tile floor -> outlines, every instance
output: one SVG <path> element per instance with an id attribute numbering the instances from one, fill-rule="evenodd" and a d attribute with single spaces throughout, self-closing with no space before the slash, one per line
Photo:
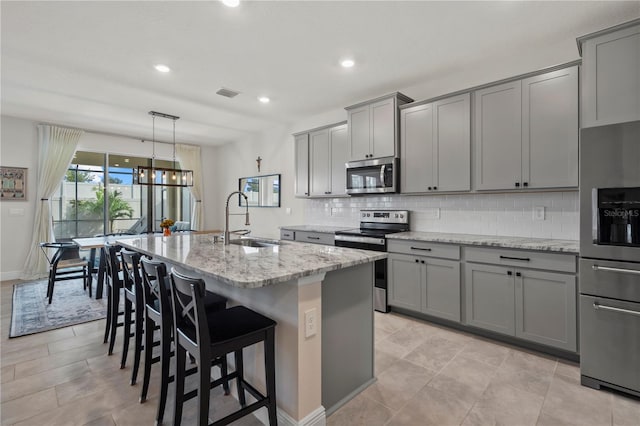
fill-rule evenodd
<path id="1" fill-rule="evenodd" d="M 376 314 L 376 366 L 377 382 L 328 418 L 327 425 L 460 425 L 640 425 L 640 401 L 607 391 L 595 391 L 579 385 L 578 365 L 394 314 Z M 120 371 L 120 340 L 112 357 L 106 356 L 106 345 L 102 344 L 104 320 L 13 339 L 7 338 L 10 320 L 12 281 L 0 284 L 0 362 L 0 424 L 5 425 L 127 425 L 153 424 L 157 400 L 158 369 L 154 367 L 148 403 L 138 404 L 141 377 L 137 386 L 129 386 L 130 367 Z M 235 400 L 220 396 L 212 398 L 211 416 L 218 418 L 236 408 Z M 195 405 L 193 401 L 186 404 L 183 424 L 195 424 Z M 249 416 L 233 424 L 247 426 L 260 424 L 254 417 Z M 169 402 L 164 424 L 171 424 L 172 407 Z"/>

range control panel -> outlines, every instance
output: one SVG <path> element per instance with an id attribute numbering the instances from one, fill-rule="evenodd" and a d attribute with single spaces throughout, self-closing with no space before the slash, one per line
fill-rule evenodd
<path id="1" fill-rule="evenodd" d="M 389 223 L 407 224 L 409 220 L 409 211 L 403 210 L 361 210 L 360 217 L 361 222 Z"/>

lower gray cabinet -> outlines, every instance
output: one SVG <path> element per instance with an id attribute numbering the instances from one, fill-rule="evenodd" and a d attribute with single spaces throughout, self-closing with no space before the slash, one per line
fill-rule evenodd
<path id="1" fill-rule="evenodd" d="M 498 266 L 474 264 L 468 263 L 466 267 L 465 275 L 466 295 L 466 324 L 500 333 L 515 335 L 515 316 L 513 272 L 507 268 Z"/>
<path id="2" fill-rule="evenodd" d="M 458 261 L 445 260 L 426 257 L 391 253 L 388 260 L 389 286 L 389 305 L 395 306 L 458 322 L 460 321 L 460 265 Z"/>
<path id="3" fill-rule="evenodd" d="M 335 234 L 333 233 L 316 232 L 304 231 L 296 231 L 294 234 L 294 240 L 304 242 L 317 244 L 330 245 L 335 245 Z"/>
<path id="4" fill-rule="evenodd" d="M 515 300 L 516 322 L 515 335 L 521 338 L 571 351 L 577 351 L 576 277 L 572 275 L 535 271 L 515 270 Z"/>
<path id="5" fill-rule="evenodd" d="M 577 348 L 576 279 L 575 275 L 503 267 L 499 266 L 467 263 L 466 268 L 466 312 L 468 325 L 514 336 L 534 342 L 574 352 Z"/>

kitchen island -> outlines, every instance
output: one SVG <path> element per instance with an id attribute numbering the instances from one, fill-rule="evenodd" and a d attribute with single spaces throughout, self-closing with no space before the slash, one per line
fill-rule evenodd
<path id="1" fill-rule="evenodd" d="M 287 241 L 264 247 L 253 247 L 229 244 L 214 243 L 211 235 L 184 234 L 166 237 L 152 235 L 118 241 L 122 246 L 150 256 L 189 275 L 203 277 L 207 289 L 229 298 L 229 306 L 241 304 L 276 320 L 276 385 L 279 425 L 323 425 L 327 415 L 352 398 L 374 381 L 373 366 L 373 262 L 387 257 L 384 253 Z M 264 369 L 261 344 L 245 351 L 245 373 L 251 382 L 264 390 Z M 259 410 L 256 415 L 266 424 L 266 410 Z"/>

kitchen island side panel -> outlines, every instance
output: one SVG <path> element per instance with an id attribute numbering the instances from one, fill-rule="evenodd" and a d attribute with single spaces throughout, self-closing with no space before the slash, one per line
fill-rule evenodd
<path id="1" fill-rule="evenodd" d="M 328 272 L 322 285 L 322 404 L 329 415 L 374 381 L 374 332 L 373 291 L 374 273 L 373 262 L 349 268 Z"/>

